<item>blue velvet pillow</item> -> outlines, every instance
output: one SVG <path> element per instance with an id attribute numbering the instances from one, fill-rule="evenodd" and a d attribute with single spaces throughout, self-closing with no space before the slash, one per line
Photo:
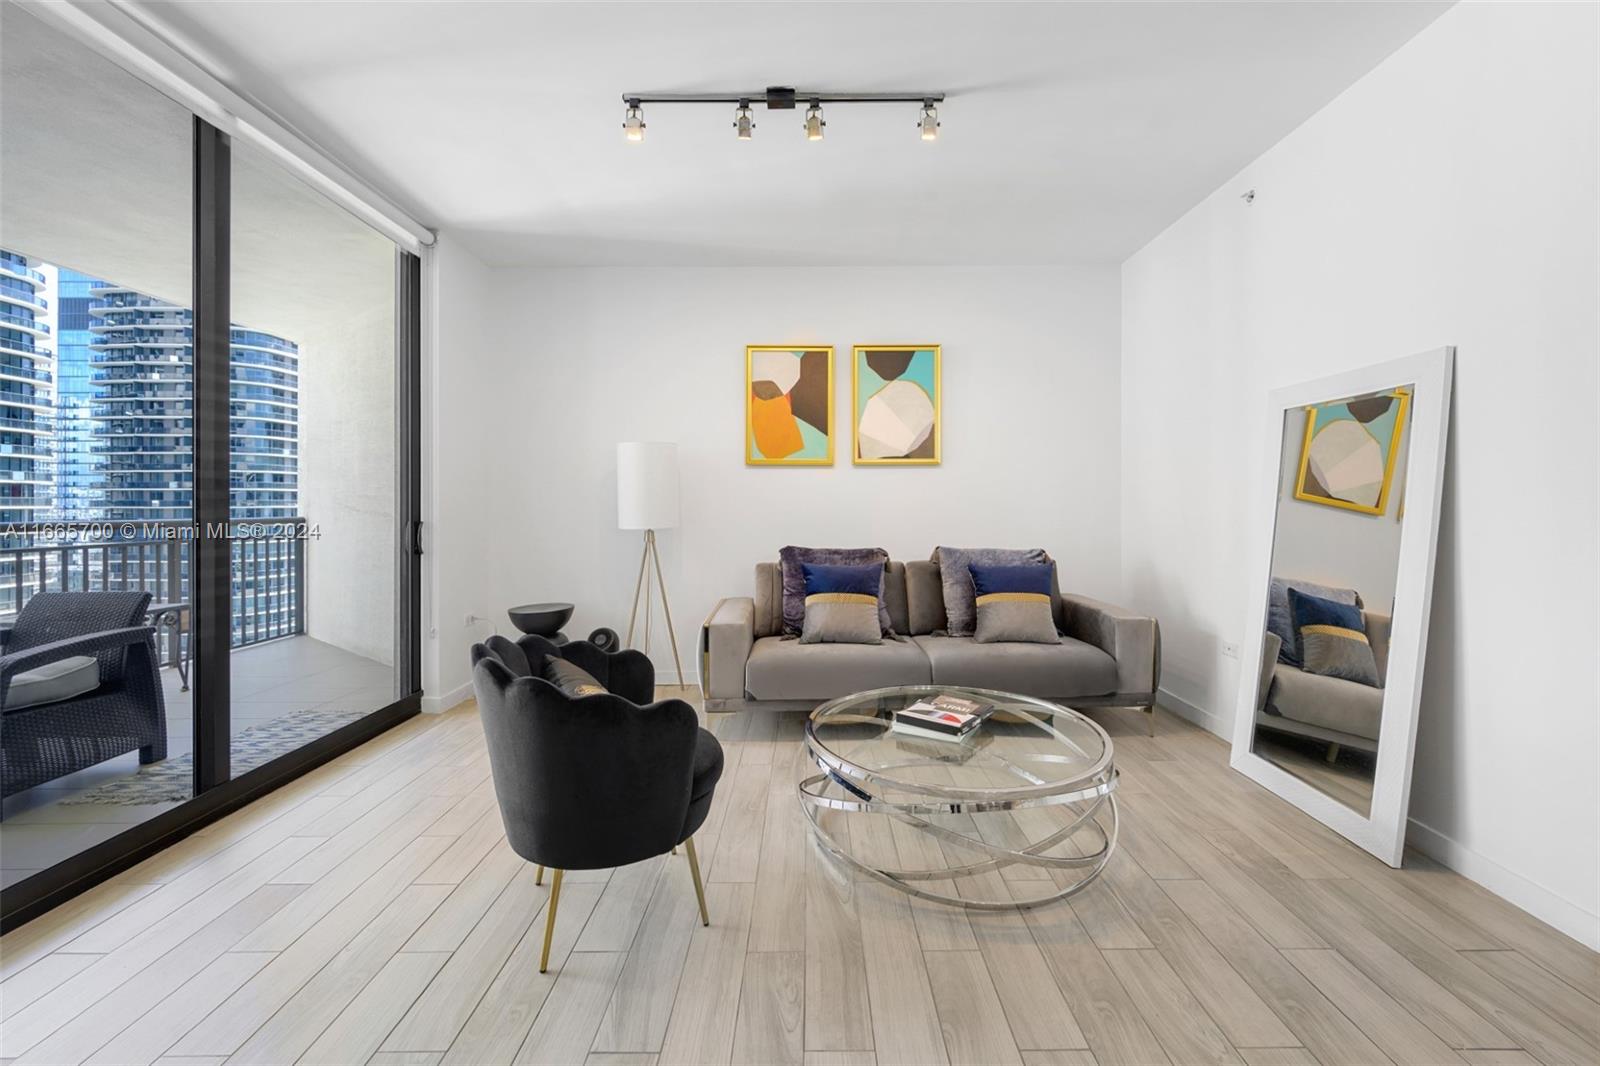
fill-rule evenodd
<path id="1" fill-rule="evenodd" d="M 1311 595 L 1290 587 L 1287 594 L 1300 645 L 1302 668 L 1310 673 L 1339 678 L 1375 687 L 1379 685 L 1375 657 L 1366 634 L 1362 611 L 1358 607 Z"/>
<path id="2" fill-rule="evenodd" d="M 877 644 L 883 641 L 878 609 L 884 570 L 880 563 L 853 566 L 801 563 L 805 589 L 803 624 L 800 636 L 801 643 L 844 643 Z"/>
<path id="3" fill-rule="evenodd" d="M 1054 623 L 1051 594 L 1054 563 L 988 566 L 976 564 L 969 565 L 975 595 L 976 620 L 974 638 L 977 643 L 1007 642 L 1060 643 Z"/>

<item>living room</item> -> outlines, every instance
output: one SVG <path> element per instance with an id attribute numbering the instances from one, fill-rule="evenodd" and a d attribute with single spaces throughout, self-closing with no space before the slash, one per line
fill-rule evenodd
<path id="1" fill-rule="evenodd" d="M 1582 1063 L 1600 1060 L 1600 735 L 1594 595 L 1600 586 L 1599 7 L 1584 3 L 1034 4 L 2 3 L 0 18 L 0 708 L 6 781 L 0 833 L 0 1058 L 19 1062 Z"/>

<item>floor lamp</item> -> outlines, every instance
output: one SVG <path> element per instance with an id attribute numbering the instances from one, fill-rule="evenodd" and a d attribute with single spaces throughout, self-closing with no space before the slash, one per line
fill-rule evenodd
<path id="1" fill-rule="evenodd" d="M 618 524 L 620 529 L 644 531 L 644 545 L 625 644 L 632 648 L 642 594 L 644 605 L 644 653 L 649 656 L 653 594 L 650 577 L 653 569 L 655 587 L 659 592 L 679 685 L 684 679 L 656 539 L 656 530 L 677 527 L 679 520 L 679 483 L 676 445 L 672 443 L 648 442 L 624 442 L 617 445 Z"/>

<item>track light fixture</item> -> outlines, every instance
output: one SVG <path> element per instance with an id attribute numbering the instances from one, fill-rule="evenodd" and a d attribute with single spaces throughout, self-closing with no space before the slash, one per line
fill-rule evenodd
<path id="1" fill-rule="evenodd" d="M 806 105 L 803 127 L 807 140 L 822 141 L 826 124 L 822 109 L 824 104 L 895 103 L 919 104 L 921 108 L 918 125 L 922 140 L 937 140 L 940 124 L 936 105 L 945 101 L 944 92 L 901 92 L 861 93 L 799 91 L 792 87 L 772 86 L 759 92 L 674 94 L 670 93 L 629 93 L 622 96 L 627 109 L 623 126 L 626 139 L 632 142 L 644 140 L 645 123 L 642 112 L 643 104 L 734 104 L 736 108 L 734 125 L 738 140 L 751 140 L 755 126 L 751 106 L 753 101 L 763 102 L 768 110 L 795 110 L 800 102 Z"/>
<path id="2" fill-rule="evenodd" d="M 823 140 L 825 123 L 820 104 L 814 100 L 806 112 L 804 126 L 807 141 L 819 141 Z"/>
<path id="3" fill-rule="evenodd" d="M 626 111 L 623 126 L 626 140 L 634 143 L 643 142 L 646 125 L 644 121 L 639 100 L 630 100 Z"/>

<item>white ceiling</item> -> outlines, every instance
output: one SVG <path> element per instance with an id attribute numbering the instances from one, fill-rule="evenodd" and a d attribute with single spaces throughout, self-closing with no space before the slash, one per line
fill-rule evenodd
<path id="1" fill-rule="evenodd" d="M 287 120 L 435 227 L 451 229 L 493 264 L 665 265 L 1028 264 L 1120 261 L 1437 17 L 1447 3 L 625 4 L 270 2 L 159 2 L 137 6 L 229 82 Z M 798 112 L 758 113 L 755 140 L 735 141 L 730 107 L 647 107 L 648 139 L 628 145 L 620 133 L 622 92 L 740 90 L 769 84 L 828 90 L 946 90 L 942 136 L 929 145 L 915 135 L 915 105 L 833 106 L 822 144 L 804 141 Z"/>

